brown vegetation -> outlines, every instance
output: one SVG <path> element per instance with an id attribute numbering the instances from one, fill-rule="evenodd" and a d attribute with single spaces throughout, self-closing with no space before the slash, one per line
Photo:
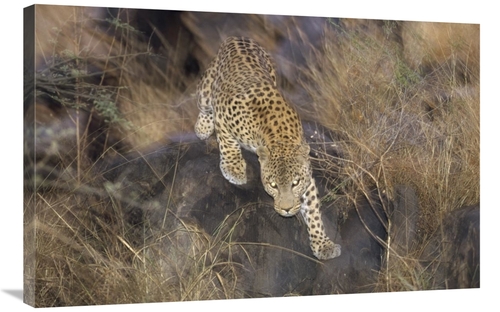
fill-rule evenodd
<path id="1" fill-rule="evenodd" d="M 411 23 L 383 22 L 379 28 L 370 21 L 349 21 L 348 26 L 325 39 L 325 52 L 314 59 L 307 71 L 311 82 L 307 87 L 312 98 L 314 112 L 311 117 L 333 130 L 340 132 L 346 138 L 338 143 L 346 158 L 339 176 L 345 184 L 345 194 L 352 200 L 365 195 L 368 189 L 376 188 L 381 197 L 395 198 L 395 187 L 400 184 L 415 187 L 420 205 L 419 226 L 420 239 L 425 241 L 436 231 L 443 231 L 443 217 L 455 209 L 479 203 L 479 26 L 432 23 Z M 381 290 L 427 289 L 436 286 L 428 281 L 423 282 L 425 269 L 414 263 L 422 250 L 414 250 L 414 255 L 391 255 L 392 249 L 387 249 L 387 267 L 381 278 Z M 393 31 L 397 31 L 399 40 L 392 40 Z M 390 221 L 387 225 L 390 234 Z"/>

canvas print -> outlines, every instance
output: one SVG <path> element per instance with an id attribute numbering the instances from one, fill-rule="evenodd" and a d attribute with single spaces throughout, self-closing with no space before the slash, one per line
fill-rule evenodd
<path id="1" fill-rule="evenodd" d="M 365 293 L 480 288 L 479 210 L 479 106 L 479 24 L 382 20 L 116 8 L 36 5 L 24 9 L 24 302 L 35 307 L 45 307 Z"/>

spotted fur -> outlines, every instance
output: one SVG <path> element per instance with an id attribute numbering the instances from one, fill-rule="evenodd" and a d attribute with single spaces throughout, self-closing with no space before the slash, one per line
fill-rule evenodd
<path id="1" fill-rule="evenodd" d="M 195 131 L 198 137 L 203 140 L 208 138 L 215 132 L 220 151 L 220 168 L 224 177 L 233 184 L 243 184 L 247 182 L 246 163 L 241 154 L 241 147 L 258 154 L 261 170 L 261 179 L 266 192 L 274 198 L 274 208 L 281 216 L 288 217 L 300 212 L 307 225 L 311 248 L 315 256 L 320 259 L 330 259 L 340 255 L 340 245 L 334 243 L 327 237 L 321 217 L 318 193 L 313 177 L 309 155 L 310 149 L 304 138 L 301 122 L 296 111 L 286 102 L 277 88 L 276 75 L 271 59 L 265 50 L 252 39 L 231 37 L 223 42 L 217 55 L 203 75 L 197 88 L 197 103 L 200 111 L 195 127 Z"/>

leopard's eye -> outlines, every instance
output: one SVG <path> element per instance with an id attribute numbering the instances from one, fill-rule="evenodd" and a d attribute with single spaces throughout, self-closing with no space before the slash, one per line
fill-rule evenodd
<path id="1" fill-rule="evenodd" d="M 278 185 L 274 182 L 271 182 L 270 185 L 272 188 L 276 188 L 277 186 Z"/>
<path id="2" fill-rule="evenodd" d="M 292 183 L 293 186 L 297 186 L 299 183 L 300 179 L 296 179 L 298 180 L 293 180 Z"/>

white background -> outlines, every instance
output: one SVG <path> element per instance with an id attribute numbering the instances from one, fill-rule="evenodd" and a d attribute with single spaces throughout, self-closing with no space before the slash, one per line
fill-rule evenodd
<path id="1" fill-rule="evenodd" d="M 89 307 L 59 308 L 55 311 L 134 311 L 139 308 L 148 311 L 174 309 L 190 310 L 209 309 L 277 308 L 281 311 L 290 311 L 317 309 L 324 311 L 339 311 L 346 309 L 377 311 L 485 311 L 498 309 L 499 277 L 497 266 L 499 227 L 498 212 L 500 205 L 495 197 L 500 191 L 496 189 L 498 178 L 498 138 L 500 121 L 497 117 L 500 101 L 494 92 L 500 90 L 498 83 L 499 65 L 499 51 L 497 42 L 500 38 L 499 11 L 493 1 L 442 1 L 438 0 L 398 1 L 313 0 L 284 2 L 267 0 L 205 1 L 200 0 L 168 1 L 132 0 L 123 1 L 107 0 L 91 1 L 50 1 L 42 4 L 54 4 L 166 9 L 202 11 L 255 13 L 295 15 L 453 22 L 481 24 L 481 207 L 481 289 L 465 290 L 413 292 L 382 294 L 315 296 L 295 298 L 233 300 Z M 23 8 L 35 3 L 26 1 L 10 1 L 3 2 L 1 22 L 1 78 L 0 149 L 1 161 L 0 194 L 3 198 L 0 202 L 0 306 L 3 311 L 24 311 L 32 308 L 22 303 L 21 291 L 23 287 L 22 192 L 22 108 L 23 86 L 22 68 L 23 60 Z"/>

